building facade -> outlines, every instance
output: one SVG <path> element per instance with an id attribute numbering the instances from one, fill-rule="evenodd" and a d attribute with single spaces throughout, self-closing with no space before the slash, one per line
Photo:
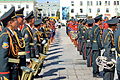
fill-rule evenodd
<path id="1" fill-rule="evenodd" d="M 34 8 L 35 2 L 34 0 L 0 0 L 0 16 L 1 16 L 6 12 L 13 6 L 15 6 L 16 11 L 17 10 L 24 7 L 24 16 L 25 16 L 33 10 L 34 11 L 35 6 Z"/>
<path id="2" fill-rule="evenodd" d="M 53 2 L 49 0 L 49 1 L 38 3 L 37 5 L 39 12 L 38 12 L 41 16 L 45 17 L 44 16 L 52 17 L 56 17 L 56 12 L 59 11 L 60 7 L 60 5 L 58 1 Z"/>
<path id="3" fill-rule="evenodd" d="M 99 0 L 60 0 L 60 7 L 61 15 L 61 19 L 64 20 L 68 19 L 68 17 L 75 17 L 80 18 L 91 17 L 95 18 L 94 17 L 100 14 L 103 14 L 103 16 L 107 16 L 110 17 L 115 16 L 119 16 L 120 14 L 120 0 L 101 0 L 103 1 Z M 65 8 L 67 9 L 67 13 L 63 13 L 65 12 L 64 9 L 65 11 L 64 7 Z M 64 18 L 64 16 L 66 17 L 67 15 L 67 18 Z"/>

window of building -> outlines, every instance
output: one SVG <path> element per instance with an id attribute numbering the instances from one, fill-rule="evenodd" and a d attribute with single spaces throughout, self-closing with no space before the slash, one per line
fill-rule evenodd
<path id="1" fill-rule="evenodd" d="M 83 13 L 83 9 L 80 9 L 80 13 Z"/>
<path id="2" fill-rule="evenodd" d="M 91 8 L 89 8 L 89 13 L 91 13 Z"/>
<path id="3" fill-rule="evenodd" d="M 11 5 L 11 7 L 14 7 L 14 5 Z"/>
<path id="4" fill-rule="evenodd" d="M 105 1 L 105 7 L 107 5 L 107 1 Z"/>
<path id="5" fill-rule="evenodd" d="M 18 5 L 18 8 L 21 8 L 21 5 Z"/>
<path id="6" fill-rule="evenodd" d="M 91 7 L 93 4 L 91 0 L 91 2 Z"/>
<path id="7" fill-rule="evenodd" d="M 71 1 L 71 6 L 74 6 L 74 1 Z"/>
<path id="8" fill-rule="evenodd" d="M 117 1 L 117 5 L 119 5 L 119 1 Z"/>
<path id="9" fill-rule="evenodd" d="M 88 7 L 90 4 L 88 0 L 87 3 Z"/>
<path id="10" fill-rule="evenodd" d="M 109 13 L 109 8 L 106 8 L 106 13 Z"/>
<path id="11" fill-rule="evenodd" d="M 4 5 L 4 9 L 8 8 L 7 7 L 7 5 Z"/>
<path id="12" fill-rule="evenodd" d="M 50 13 L 48 13 L 48 16 L 50 16 Z"/>
<path id="13" fill-rule="evenodd" d="M 55 14 L 51 14 L 51 16 L 55 16 Z"/>
<path id="14" fill-rule="evenodd" d="M 74 1 L 71 1 L 71 3 L 74 3 Z"/>
<path id="15" fill-rule="evenodd" d="M 99 9 L 98 7 L 97 12 L 100 12 L 100 8 Z"/>
<path id="16" fill-rule="evenodd" d="M 114 5 L 116 5 L 116 1 L 114 1 Z"/>
<path id="17" fill-rule="evenodd" d="M 70 4 L 73 6 L 74 6 L 74 4 Z"/>
<path id="18" fill-rule="evenodd" d="M 108 1 L 108 5 L 110 5 L 110 1 Z"/>
<path id="19" fill-rule="evenodd" d="M 30 12 L 26 11 L 26 15 L 30 14 L 28 13 Z"/>
<path id="20" fill-rule="evenodd" d="M 46 14 L 43 14 L 43 16 L 46 16 Z"/>
<path id="21" fill-rule="evenodd" d="M 80 0 L 80 6 L 84 5 L 83 4 L 82 0 L 81 2 Z"/>
<path id="22" fill-rule="evenodd" d="M 74 13 L 74 9 L 71 9 L 71 13 Z"/>
<path id="23" fill-rule="evenodd" d="M 26 5 L 27 10 L 29 7 L 29 5 Z"/>
<path id="24" fill-rule="evenodd" d="M 98 5 L 98 1 L 96 1 L 96 5 Z"/>
<path id="25" fill-rule="evenodd" d="M 99 1 L 99 5 L 102 5 L 102 3 L 103 2 Z"/>
<path id="26" fill-rule="evenodd" d="M 54 5 L 52 6 L 56 6 L 58 5 Z"/>

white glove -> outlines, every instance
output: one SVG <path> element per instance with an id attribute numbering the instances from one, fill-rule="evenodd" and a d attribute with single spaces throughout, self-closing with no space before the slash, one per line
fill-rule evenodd
<path id="1" fill-rule="evenodd" d="M 26 62 L 30 62 L 30 59 L 26 59 Z"/>
<path id="2" fill-rule="evenodd" d="M 43 39 L 42 44 L 45 44 L 46 42 L 46 40 L 44 40 Z"/>

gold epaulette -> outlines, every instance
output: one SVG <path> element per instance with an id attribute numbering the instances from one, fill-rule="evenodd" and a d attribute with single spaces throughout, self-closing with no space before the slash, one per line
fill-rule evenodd
<path id="1" fill-rule="evenodd" d="M 9 33 L 5 32 L 1 34 L 0 37 L 1 37 L 6 34 L 7 34 Z"/>

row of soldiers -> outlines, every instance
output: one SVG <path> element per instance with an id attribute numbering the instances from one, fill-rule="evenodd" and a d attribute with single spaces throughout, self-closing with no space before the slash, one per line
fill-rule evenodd
<path id="1" fill-rule="evenodd" d="M 74 45 L 77 47 L 77 48 L 80 54 L 82 55 L 84 60 L 87 60 L 87 67 L 92 67 L 93 69 L 93 77 L 103 77 L 103 80 L 114 80 L 115 68 L 116 65 L 116 68 L 118 76 L 118 80 L 120 80 L 120 26 L 120 22 L 119 17 L 116 17 L 116 16 L 103 22 L 102 16 L 104 15 L 99 15 L 94 18 L 88 19 L 81 19 L 77 21 L 73 18 L 68 21 L 67 24 L 66 31 L 71 40 L 75 43 L 78 43 Z M 102 76 L 100 75 L 101 71 L 99 71 L 100 67 L 103 67 L 103 74 Z M 77 27 L 73 27 L 76 25 L 78 25 Z"/>
<path id="2" fill-rule="evenodd" d="M 54 26 L 55 22 L 54 20 L 47 17 L 43 18 L 44 19 L 35 20 L 35 17 L 33 11 L 31 11 L 25 18 L 23 14 L 24 12 L 24 8 L 22 8 L 19 10 L 15 11 L 15 7 L 11 7 L 7 12 L 2 15 L 0 19 L 1 25 L 2 26 L 0 30 L 1 30 L 0 35 L 0 80 L 31 80 L 35 76 L 41 71 L 42 67 L 45 57 L 47 57 L 46 53 L 47 53 L 49 46 L 49 44 L 53 41 L 55 33 L 55 28 Z"/>

